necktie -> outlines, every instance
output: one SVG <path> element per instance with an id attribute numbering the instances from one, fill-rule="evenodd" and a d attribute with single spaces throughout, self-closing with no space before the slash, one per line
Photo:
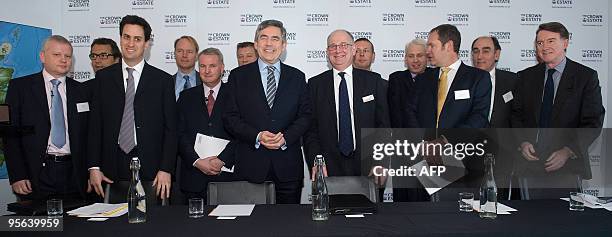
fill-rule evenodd
<path id="1" fill-rule="evenodd" d="M 448 73 L 451 69 L 447 67 L 445 67 L 440 70 L 442 70 L 442 74 L 440 75 L 437 94 L 437 100 L 436 127 L 438 127 L 441 112 L 445 102 L 447 95 L 447 86 L 448 88 L 447 81 L 447 77 Z"/>
<path id="2" fill-rule="evenodd" d="M 337 74 L 341 77 L 339 89 L 339 109 L 338 113 L 339 123 L 339 149 L 341 153 L 345 156 L 349 156 L 353 149 L 353 137 L 351 121 L 351 112 L 349 100 L 347 84 L 345 78 L 345 72 L 341 72 Z"/>
<path id="3" fill-rule="evenodd" d="M 211 89 L 207 98 L 208 103 L 207 104 L 208 115 L 211 116 L 213 109 L 215 101 L 213 94 L 215 92 Z"/>
<path id="4" fill-rule="evenodd" d="M 66 141 L 65 128 L 64 116 L 62 99 L 59 92 L 58 87 L 61 82 L 57 79 L 53 79 L 51 82 L 53 86 L 51 94 L 51 141 L 56 147 L 61 149 L 65 145 Z"/>
<path id="5" fill-rule="evenodd" d="M 273 66 L 267 66 L 268 72 L 267 81 L 266 96 L 267 102 L 270 108 L 272 108 L 274 103 L 275 93 L 277 88 L 274 73 L 275 67 Z"/>
<path id="6" fill-rule="evenodd" d="M 554 88 L 553 75 L 556 70 L 554 69 L 549 69 L 547 78 L 545 84 L 544 91 L 543 95 L 539 121 L 539 128 L 546 128 L 550 127 L 552 109 L 554 100 Z"/>
<path id="7" fill-rule="evenodd" d="M 183 89 L 184 90 L 191 88 L 191 83 L 190 85 L 189 77 L 188 75 L 184 75 L 183 78 L 185 81 Z"/>
<path id="8" fill-rule="evenodd" d="M 119 145 L 122 150 L 127 154 L 135 147 L 134 128 L 134 114 L 133 105 L 135 93 L 135 89 L 133 73 L 134 69 L 128 67 L 126 69 L 128 73 L 127 84 L 125 96 L 125 101 L 119 137 Z"/>

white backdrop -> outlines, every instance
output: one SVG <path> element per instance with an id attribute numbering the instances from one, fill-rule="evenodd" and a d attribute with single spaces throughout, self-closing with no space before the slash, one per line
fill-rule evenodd
<path id="1" fill-rule="evenodd" d="M 119 36 L 118 26 L 121 17 L 127 14 L 141 15 L 152 25 L 154 38 L 147 62 L 172 74 L 177 72 L 173 57 L 173 41 L 182 35 L 192 35 L 198 40 L 201 49 L 208 47 L 217 47 L 224 53 L 227 72 L 236 66 L 235 49 L 237 42 L 253 40 L 256 25 L 264 19 L 277 19 L 284 22 L 289 34 L 285 63 L 300 68 L 309 78 L 327 69 L 325 54 L 326 36 L 334 29 L 343 28 L 353 32 L 356 38 L 367 37 L 374 43 L 376 56 L 372 69 L 386 78 L 394 71 L 403 70 L 404 44 L 416 37 L 426 38 L 428 30 L 442 23 L 456 24 L 462 34 L 461 59 L 471 65 L 469 50 L 472 40 L 481 35 L 495 35 L 499 38 L 503 51 L 498 67 L 514 72 L 535 64 L 535 54 L 533 43 L 537 26 L 542 23 L 552 21 L 562 22 L 571 33 L 569 57 L 598 71 L 606 108 L 609 102 L 608 93 L 609 63 L 608 59 L 610 30 L 609 19 L 610 5 L 607 0 L 466 0 L 459 1 L 447 0 L 233 0 L 28 0 L 5 2 L 0 10 L 1 20 L 48 28 L 72 41 L 75 48 L 74 77 L 79 80 L 86 80 L 94 76 L 87 56 L 91 42 L 98 37 L 108 37 L 118 42 Z M 592 159 L 598 170 L 600 157 L 597 153 Z M 607 118 L 605 127 L 611 127 Z"/>

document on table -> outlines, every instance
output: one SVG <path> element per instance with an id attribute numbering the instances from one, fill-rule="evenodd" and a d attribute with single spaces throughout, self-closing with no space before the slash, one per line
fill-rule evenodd
<path id="1" fill-rule="evenodd" d="M 95 218 L 102 217 L 100 218 L 117 217 L 126 214 L 128 210 L 128 204 L 126 203 L 113 204 L 99 203 L 95 203 L 90 205 L 78 208 L 71 211 L 67 212 L 68 215 L 80 217 L 91 218 Z"/>
<path id="2" fill-rule="evenodd" d="M 204 158 L 214 156 L 218 156 L 225 148 L 230 141 L 210 136 L 197 133 L 194 148 L 199 157 Z M 234 168 L 232 165 L 231 169 L 223 166 L 221 171 L 233 173 Z"/>
<path id="3" fill-rule="evenodd" d="M 247 205 L 219 205 L 209 213 L 209 216 L 220 216 L 227 217 L 246 216 L 250 216 L 255 206 L 254 204 L 251 204 Z"/>
<path id="4" fill-rule="evenodd" d="M 497 214 L 511 214 L 511 212 L 514 212 L 518 210 L 513 208 L 498 202 L 497 205 Z M 479 212 L 480 207 L 480 203 L 479 200 L 473 200 L 472 206 L 475 211 L 478 212 Z"/>
<path id="5" fill-rule="evenodd" d="M 597 197 L 594 196 L 589 194 L 582 194 L 581 196 L 581 200 L 576 200 L 583 203 L 585 207 L 586 207 L 594 209 L 605 209 L 609 211 L 612 211 L 612 202 L 610 203 L 603 204 L 596 201 Z M 560 199 L 565 201 L 569 201 L 569 198 L 560 198 Z"/>
<path id="6" fill-rule="evenodd" d="M 431 195 L 455 181 L 459 179 L 465 175 L 465 167 L 460 159 L 458 160 L 451 156 L 442 156 L 442 165 L 446 167 L 446 171 L 440 175 L 424 176 L 418 175 L 421 171 L 424 168 L 430 171 L 429 165 L 425 159 L 412 166 L 415 171 L 417 175 L 417 178 L 425 188 L 429 195 Z"/>

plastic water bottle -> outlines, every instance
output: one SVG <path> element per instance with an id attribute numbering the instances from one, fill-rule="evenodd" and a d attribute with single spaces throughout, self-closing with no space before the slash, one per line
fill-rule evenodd
<path id="1" fill-rule="evenodd" d="M 323 221 L 329 219 L 329 198 L 323 170 L 325 163 L 322 155 L 317 155 L 315 161 L 315 165 L 317 169 L 314 179 L 312 183 L 312 219 L 315 221 Z"/>
<path id="2" fill-rule="evenodd" d="M 481 218 L 494 219 L 497 217 L 497 189 L 493 173 L 494 160 L 493 155 L 489 153 L 485 157 L 485 164 L 486 174 L 482 182 L 480 189 L 480 208 L 479 215 Z"/>
<path id="3" fill-rule="evenodd" d="M 138 158 L 134 156 L 130 163 L 130 169 L 132 173 L 131 181 L 128 192 L 128 219 L 129 223 L 142 223 L 146 222 L 146 199 L 145 192 L 139 177 L 140 162 Z"/>

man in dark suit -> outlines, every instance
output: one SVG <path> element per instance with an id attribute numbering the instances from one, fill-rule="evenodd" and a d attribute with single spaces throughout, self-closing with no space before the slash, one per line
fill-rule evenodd
<path id="1" fill-rule="evenodd" d="M 32 127 L 33 132 L 14 136 L 7 136 L 6 141 L 5 152 L 10 184 L 13 191 L 22 199 L 45 199 L 49 197 L 83 197 L 87 186 L 87 174 L 85 166 L 87 130 L 87 121 L 89 114 L 87 91 L 82 84 L 66 76 L 72 65 L 73 48 L 68 40 L 58 35 L 53 35 L 45 41 L 40 56 L 44 69 L 38 73 L 11 80 L 8 88 L 6 100 L 11 110 L 11 124 L 18 128 Z"/>
<path id="2" fill-rule="evenodd" d="M 605 111 L 602 104 L 602 97 L 597 72 L 566 57 L 566 52 L 569 42 L 569 32 L 561 23 L 555 22 L 541 24 L 536 32 L 536 52 L 542 62 L 518 73 L 519 78 L 515 89 L 511 123 L 514 128 L 539 128 L 519 133 L 520 149 L 522 157 L 517 159 L 518 175 L 526 177 L 534 177 L 538 180 L 550 180 L 547 186 L 576 187 L 576 180 L 590 179 L 591 175 L 588 152 L 588 147 L 598 135 L 604 120 Z M 579 129 L 559 129 L 561 128 L 581 128 Z M 566 192 L 558 194 L 566 196 Z"/>
<path id="3" fill-rule="evenodd" d="M 224 123 L 229 132 L 237 139 L 235 173 L 238 178 L 243 179 L 256 183 L 267 181 L 273 181 L 275 185 L 277 203 L 299 203 L 303 176 L 303 161 L 301 147 L 301 137 L 309 127 L 311 114 L 305 76 L 301 71 L 285 64 L 280 61 L 280 57 L 286 47 L 286 31 L 281 21 L 274 20 L 266 20 L 258 25 L 255 36 L 255 46 L 260 57 L 256 62 L 244 65 L 232 70 L 229 76 L 230 95 L 228 99 L 228 109 L 224 117 Z"/>
<path id="4" fill-rule="evenodd" d="M 194 37 L 188 36 L 182 36 L 174 41 L 174 51 L 176 64 L 178 68 L 177 73 L 173 75 L 174 81 L 174 87 L 176 99 L 178 100 L 181 91 L 185 90 L 192 87 L 200 85 L 202 82 L 199 73 L 195 69 L 198 51 L 199 51 L 199 47 L 197 42 Z"/>
<path id="5" fill-rule="evenodd" d="M 208 48 L 200 52 L 198 58 L 199 71 L 203 84 L 193 87 L 182 92 L 177 104 L 178 118 L 179 154 L 182 160 L 180 181 L 181 190 L 187 199 L 197 197 L 206 199 L 207 185 L 209 181 L 231 181 L 231 173 L 221 172 L 223 166 L 231 168 L 234 161 L 234 144 L 223 123 L 222 117 L 227 107 L 227 86 L 221 82 L 224 70 L 223 55 L 217 48 Z M 197 133 L 231 141 L 219 156 L 206 157 L 199 157 L 194 148 Z"/>
<path id="6" fill-rule="evenodd" d="M 407 127 L 406 120 L 406 116 L 408 96 L 417 76 L 418 75 L 424 73 L 427 68 L 427 57 L 426 52 L 427 42 L 422 39 L 414 39 L 407 44 L 405 48 L 405 54 L 404 63 L 407 68 L 406 70 L 393 72 L 389 77 L 389 83 L 388 96 L 390 121 L 393 128 L 403 128 Z"/>
<path id="7" fill-rule="evenodd" d="M 498 195 L 499 199 L 507 199 L 509 194 L 510 180 L 516 148 L 511 138 L 509 129 L 501 129 L 504 128 L 510 128 L 510 122 L 511 106 L 513 98 L 513 92 L 518 76 L 514 73 L 496 68 L 501 55 L 501 47 L 496 37 L 492 36 L 481 36 L 474 40 L 471 47 L 472 64 L 474 67 L 490 72 L 492 87 L 491 106 L 489 114 L 490 128 L 486 131 L 489 135 L 489 144 L 491 148 L 491 152 L 495 154 L 495 177 L 498 190 Z"/>
<path id="8" fill-rule="evenodd" d="M 479 136 L 475 128 L 484 128 L 488 126 L 488 116 L 490 104 L 491 88 L 490 76 L 486 71 L 463 64 L 458 55 L 461 39 L 460 33 L 454 25 L 444 24 L 436 27 L 429 32 L 427 54 L 431 64 L 435 66 L 434 70 L 427 70 L 416 78 L 414 93 L 409 94 L 407 121 L 408 127 L 436 129 L 434 135 L 426 134 L 423 140 L 435 143 L 473 143 L 479 141 Z M 462 161 L 466 169 L 466 175 L 451 185 L 458 188 L 473 187 L 479 185 L 484 163 L 477 157 L 466 157 Z M 442 195 L 444 199 L 455 199 L 456 193 L 452 190 L 448 190 Z M 425 157 L 430 164 L 438 163 L 435 155 Z M 453 128 L 468 128 L 460 131 Z"/>
<path id="9" fill-rule="evenodd" d="M 129 162 L 132 157 L 138 157 L 141 163 L 140 178 L 144 181 L 153 181 L 157 193 L 162 199 L 168 198 L 171 184 L 171 175 L 175 170 L 177 141 L 176 130 L 176 108 L 173 81 L 170 75 L 150 65 L 144 61 L 144 53 L 149 44 L 151 33 L 151 27 L 143 18 L 132 15 L 126 15 L 120 23 L 120 43 L 122 51 L 122 61 L 99 71 L 96 75 L 96 81 L 92 101 L 92 117 L 89 128 L 89 158 L 87 163 L 90 173 L 90 181 L 98 194 L 103 196 L 102 182 L 111 183 L 115 180 L 126 181 L 130 180 Z"/>
<path id="10" fill-rule="evenodd" d="M 463 64 L 458 55 L 461 37 L 459 32 L 455 26 L 444 24 L 430 30 L 428 41 L 427 54 L 431 64 L 438 68 L 434 70 L 428 70 L 415 81 L 416 90 L 410 94 L 409 98 L 407 123 L 408 127 L 425 128 L 482 128 L 487 127 L 491 92 L 491 83 L 489 74 L 485 71 Z"/>
<path id="11" fill-rule="evenodd" d="M 361 128 L 386 128 L 390 126 L 387 99 L 387 87 L 379 74 L 353 67 L 353 58 L 356 52 L 352 35 L 347 30 L 335 30 L 327 37 L 327 56 L 333 68 L 309 79 L 308 86 L 313 114 L 310 128 L 305 136 L 306 163 L 314 170 L 314 160 L 317 155 L 323 155 L 326 162 L 326 173 L 331 176 L 357 176 L 362 175 L 361 158 Z"/>

